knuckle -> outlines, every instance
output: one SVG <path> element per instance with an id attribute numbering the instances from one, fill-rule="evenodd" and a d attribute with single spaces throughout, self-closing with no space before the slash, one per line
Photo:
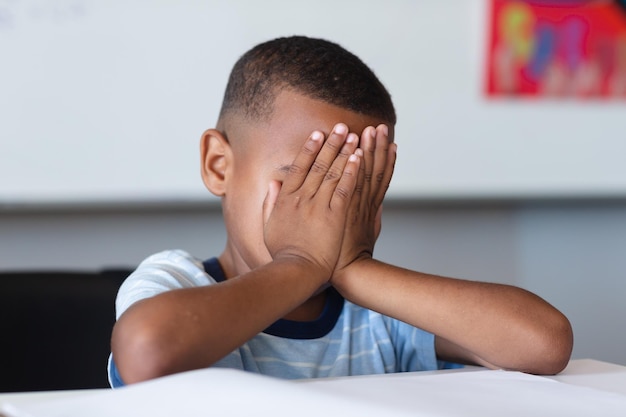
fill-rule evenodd
<path id="1" fill-rule="evenodd" d="M 346 200 L 350 197 L 350 193 L 348 189 L 347 188 L 342 186 L 338 186 L 335 191 L 335 192 L 337 195 L 339 197 L 344 200 Z"/>
<path id="2" fill-rule="evenodd" d="M 325 144 L 324 146 L 329 149 L 333 151 L 334 153 L 338 153 L 340 149 L 340 147 L 344 144 L 342 143 L 337 143 L 333 140 L 328 140 Z"/>
<path id="3" fill-rule="evenodd" d="M 340 173 L 338 171 L 330 169 L 326 174 L 324 179 L 326 180 L 324 181 L 333 181 L 339 178 L 340 177 Z"/>
<path id="4" fill-rule="evenodd" d="M 294 175 L 302 174 L 304 171 L 304 169 L 297 165 L 293 164 L 289 166 L 289 174 Z"/>
<path id="5" fill-rule="evenodd" d="M 307 142 L 302 148 L 301 153 L 305 154 L 306 155 L 313 155 L 317 153 L 318 151 L 315 147 L 311 146 L 311 144 Z"/>
<path id="6" fill-rule="evenodd" d="M 316 160 L 313 164 L 311 168 L 311 172 L 318 173 L 322 173 L 328 171 L 328 165 L 320 161 Z"/>

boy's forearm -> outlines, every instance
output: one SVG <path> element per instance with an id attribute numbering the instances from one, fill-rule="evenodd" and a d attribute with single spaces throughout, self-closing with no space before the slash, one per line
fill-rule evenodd
<path id="1" fill-rule="evenodd" d="M 424 274 L 404 269 L 373 260 L 366 260 L 355 264 L 339 279 L 333 278 L 333 284 L 344 297 L 355 303 L 408 323 L 432 333 L 443 340 L 450 341 L 445 345 L 457 348 L 444 350 L 451 358 L 500 368 L 520 370 L 533 373 L 557 373 L 564 367 L 569 359 L 572 346 L 572 336 L 570 323 L 561 313 L 539 297 L 522 289 L 506 285 L 467 281 Z"/>
<path id="2" fill-rule="evenodd" d="M 301 261 L 290 259 L 275 261 L 239 277 L 230 279 L 222 283 L 189 289 L 173 290 L 139 302 L 129 308 L 120 318 L 114 328 L 112 340 L 112 352 L 122 379 L 128 384 L 173 373 L 210 366 L 250 339 L 309 298 L 327 279 Z"/>

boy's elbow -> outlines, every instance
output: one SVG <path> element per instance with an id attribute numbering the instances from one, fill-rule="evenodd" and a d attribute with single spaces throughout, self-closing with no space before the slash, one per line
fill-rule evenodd
<path id="1" fill-rule="evenodd" d="M 111 342 L 112 354 L 119 373 L 125 384 L 130 384 L 148 380 L 174 373 L 172 360 L 166 349 L 159 348 L 164 344 L 154 327 L 146 325 L 134 325 L 130 323 L 118 322 L 114 327 Z"/>
<path id="2" fill-rule="evenodd" d="M 568 319 L 562 313 L 557 313 L 546 323 L 542 331 L 536 337 L 536 344 L 532 350 L 533 354 L 532 364 L 527 372 L 539 375 L 554 375 L 563 371 L 568 364 L 570 360 L 573 347 L 573 333 L 571 325 Z"/>

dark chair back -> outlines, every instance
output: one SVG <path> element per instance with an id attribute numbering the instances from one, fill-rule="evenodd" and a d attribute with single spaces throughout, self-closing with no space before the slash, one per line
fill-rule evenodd
<path id="1" fill-rule="evenodd" d="M 108 387 L 106 367 L 110 348 L 110 336 L 115 319 L 114 304 L 117 292 L 122 282 L 130 273 L 131 269 L 119 269 L 100 272 L 0 272 L 0 392 L 6 392 L 98 388 Z"/>

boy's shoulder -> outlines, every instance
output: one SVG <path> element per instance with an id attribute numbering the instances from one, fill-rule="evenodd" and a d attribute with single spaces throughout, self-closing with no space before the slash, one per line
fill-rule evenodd
<path id="1" fill-rule="evenodd" d="M 129 275 L 121 286 L 116 299 L 116 314 L 118 318 L 131 305 L 140 300 L 151 297 L 169 290 L 202 286 L 213 284 L 217 281 L 206 272 L 202 260 L 183 250 L 177 249 L 173 250 L 165 250 L 151 255 L 142 261 L 134 271 Z"/>
<path id="2" fill-rule="evenodd" d="M 215 257 L 205 261 L 197 257 L 182 249 L 170 249 L 158 252 L 151 255 L 144 259 L 137 267 L 130 277 L 147 274 L 150 275 L 160 271 L 163 274 L 178 275 L 195 277 L 199 275 L 205 275 L 206 271 L 206 264 L 217 262 Z"/>
<path id="3" fill-rule="evenodd" d="M 202 261 L 185 250 L 179 249 L 168 249 L 153 254 L 144 259 L 139 265 L 138 269 L 146 265 L 155 264 L 175 264 L 173 265 L 190 263 L 193 265 L 202 267 Z"/>

